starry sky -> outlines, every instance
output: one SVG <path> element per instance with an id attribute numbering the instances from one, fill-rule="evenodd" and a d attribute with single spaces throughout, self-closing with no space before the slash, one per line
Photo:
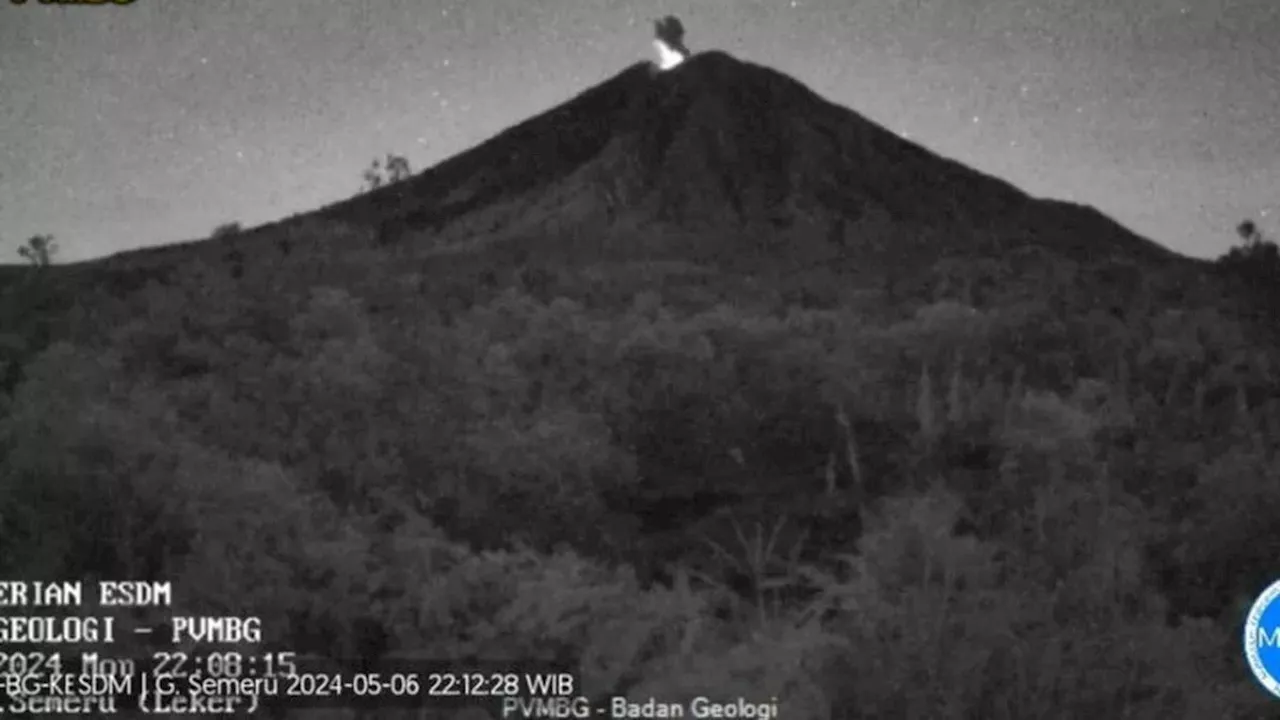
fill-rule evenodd
<path id="1" fill-rule="evenodd" d="M 196 239 L 228 220 L 252 226 L 353 195 L 370 160 L 390 152 L 404 154 L 416 172 L 645 59 L 653 59 L 651 20 L 669 12 L 682 18 L 692 51 L 716 48 L 790 74 L 830 99 L 942 154 L 1010 181 L 1032 194 L 1092 204 L 1136 231 L 1188 255 L 1215 257 L 1236 242 L 1235 223 L 1250 216 L 1274 239 L 1280 232 L 1280 6 L 1275 0 L 899 0 L 296 0 L 136 0 L 125 6 L 0 5 L 0 262 L 20 262 L 15 248 L 34 233 L 53 233 L 63 261 L 93 258 L 133 247 Z"/>

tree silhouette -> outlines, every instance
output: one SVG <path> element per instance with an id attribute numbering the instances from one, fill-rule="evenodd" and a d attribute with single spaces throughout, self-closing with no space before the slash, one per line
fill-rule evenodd
<path id="1" fill-rule="evenodd" d="M 1237 225 L 1237 234 L 1244 240 L 1247 245 L 1257 244 L 1263 241 L 1261 234 L 1256 225 L 1252 220 L 1246 219 Z"/>
<path id="2" fill-rule="evenodd" d="M 1236 226 L 1236 232 L 1243 242 L 1233 247 L 1218 260 L 1220 264 L 1236 266 L 1237 265 L 1253 274 L 1260 272 L 1268 273 L 1280 264 L 1280 256 L 1275 242 L 1265 237 L 1253 220 L 1245 219 Z"/>
<path id="3" fill-rule="evenodd" d="M 388 154 L 386 158 L 385 165 L 388 183 L 393 183 L 400 182 L 408 178 L 411 174 L 411 170 L 407 158 L 401 156 Z"/>
<path id="4" fill-rule="evenodd" d="M 406 157 L 389 153 L 381 160 L 375 158 L 369 167 L 363 173 L 363 190 L 372 191 L 384 186 L 397 183 L 409 178 L 412 173 L 409 163 Z"/>
<path id="5" fill-rule="evenodd" d="M 364 189 L 369 190 L 375 190 L 383 184 L 383 178 L 380 160 L 374 159 L 369 168 L 364 171 L 363 178 L 365 182 Z"/>
<path id="6" fill-rule="evenodd" d="M 226 222 L 215 227 L 210 236 L 215 239 L 238 234 L 244 230 L 239 222 Z"/>
<path id="7" fill-rule="evenodd" d="M 31 237 L 26 244 L 18 248 L 18 253 L 32 265 L 36 267 L 42 267 L 50 265 L 53 257 L 57 251 L 57 245 L 52 236 L 45 234 L 39 234 Z"/>

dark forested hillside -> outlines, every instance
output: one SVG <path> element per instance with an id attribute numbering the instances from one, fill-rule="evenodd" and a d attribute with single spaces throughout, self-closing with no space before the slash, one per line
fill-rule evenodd
<path id="1" fill-rule="evenodd" d="M 73 265 L 3 271 L 4 394 L 0 402 L 0 563 L 7 579 L 172 579 L 181 613 L 261 616 L 272 646 L 354 661 L 406 657 L 551 660 L 573 667 L 584 695 L 681 700 L 701 694 L 778 700 L 785 718 L 1264 717 L 1265 699 L 1237 660 L 1242 605 L 1273 579 L 1280 511 L 1275 346 L 1230 272 L 1171 254 L 1089 209 L 1037 199 L 908 143 L 773 71 L 710 52 L 660 76 L 640 66 L 421 175 L 309 215 L 207 241 Z"/>

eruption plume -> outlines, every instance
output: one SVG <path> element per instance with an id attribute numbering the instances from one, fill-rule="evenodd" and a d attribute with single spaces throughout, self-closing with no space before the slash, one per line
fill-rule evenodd
<path id="1" fill-rule="evenodd" d="M 655 34 L 654 46 L 658 53 L 660 69 L 667 70 L 675 67 L 689 57 L 690 52 L 683 42 L 685 30 L 678 18 L 669 15 L 654 22 Z"/>

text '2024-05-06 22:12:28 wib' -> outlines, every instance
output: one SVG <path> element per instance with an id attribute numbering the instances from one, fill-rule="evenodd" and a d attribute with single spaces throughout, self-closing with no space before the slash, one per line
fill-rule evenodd
<path id="1" fill-rule="evenodd" d="M 110 713 L 129 706 L 153 712 L 251 712 L 263 703 L 303 708 L 363 706 L 377 707 L 505 703 L 510 714 L 558 716 L 566 698 L 578 691 L 576 678 L 562 668 L 542 665 L 518 667 L 510 663 L 462 664 L 458 662 L 387 658 L 373 663 L 311 656 L 262 646 L 263 630 L 260 618 L 192 616 L 164 613 L 151 625 L 123 621 L 112 612 L 143 608 L 171 608 L 174 597 L 172 584 L 139 582 L 65 582 L 7 581 L 0 583 L 0 643 L 7 651 L 0 651 L 0 686 L 5 710 L 20 713 Z M 151 651 L 138 655 L 136 641 L 126 655 L 119 651 L 121 641 L 133 636 L 146 636 Z"/>
<path id="2" fill-rule="evenodd" d="M 220 714 L 254 712 L 263 706 L 287 709 L 362 708 L 484 707 L 504 718 L 669 717 L 722 718 L 778 718 L 778 699 L 698 697 L 683 703 L 660 698 L 586 697 L 577 677 L 567 668 L 539 663 L 432 661 L 390 658 L 360 662 L 311 656 L 264 647 L 260 618 L 185 616 L 164 612 L 154 627 L 127 625 L 110 613 L 124 609 L 153 608 L 163 611 L 172 606 L 174 589 L 167 583 L 51 583 L 8 581 L 0 584 L 0 603 L 7 611 L 0 621 L 0 709 L 12 714 L 109 714 L 133 709 L 162 714 Z M 146 634 L 153 649 L 140 655 L 111 652 L 123 638 Z"/>

